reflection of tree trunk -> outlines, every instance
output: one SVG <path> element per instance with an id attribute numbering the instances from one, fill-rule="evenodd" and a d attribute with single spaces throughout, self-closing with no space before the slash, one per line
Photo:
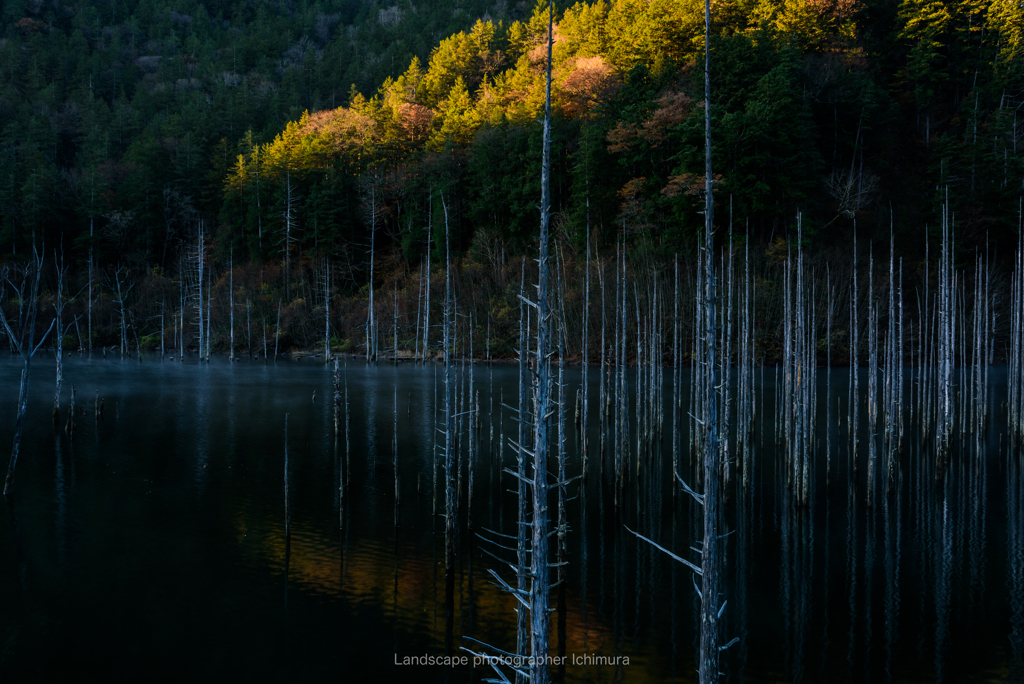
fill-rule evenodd
<path id="1" fill-rule="evenodd" d="M 935 593 L 935 663 L 936 681 L 940 683 L 946 680 L 946 658 L 950 634 L 952 605 L 951 585 L 953 576 L 955 559 L 954 542 L 954 522 L 951 518 L 948 488 L 943 484 L 942 499 L 933 503 L 933 519 L 938 523 L 942 541 L 934 546 L 934 566 L 937 570 Z"/>
<path id="2" fill-rule="evenodd" d="M 10 494 L 17 460 L 20 448 L 20 442 L 22 438 L 27 407 L 30 372 L 30 366 L 27 359 L 22 370 L 19 391 L 17 415 L 10 462 L 8 472 L 5 480 L 4 495 Z"/>
<path id="3" fill-rule="evenodd" d="M 894 643 L 897 641 L 900 607 L 901 603 L 899 582 L 901 553 L 902 504 L 898 498 L 892 501 L 887 496 L 883 501 L 883 510 L 885 566 L 885 641 L 886 673 L 890 671 Z M 824 536 L 827 544 L 828 536 Z"/>
<path id="4" fill-rule="evenodd" d="M 68 435 L 70 439 L 73 436 L 75 425 L 74 419 L 75 413 L 75 402 L 76 390 L 74 385 L 72 385 L 72 390 L 68 415 L 68 418 L 65 427 L 65 431 Z"/>
<path id="5" fill-rule="evenodd" d="M 851 443 L 850 448 L 851 471 L 855 476 L 858 471 L 858 464 L 857 459 L 859 447 L 858 433 L 859 429 L 859 369 L 858 365 L 859 342 L 858 335 L 859 331 L 856 250 L 856 224 L 854 224 L 853 241 L 853 254 L 852 261 L 853 267 L 850 324 L 852 337 L 850 352 L 850 361 L 852 380 L 849 401 L 848 431 L 851 433 L 850 438 Z M 850 481 L 851 492 L 855 480 L 851 476 Z"/>
<path id="6" fill-rule="evenodd" d="M 289 497 L 289 463 L 288 440 L 288 415 L 286 412 L 285 417 L 284 465 L 283 472 L 284 510 L 285 518 L 285 556 L 284 579 L 284 609 L 286 623 L 288 614 L 288 587 L 290 559 L 290 520 Z"/>
<path id="7" fill-rule="evenodd" d="M 18 518 L 15 512 L 14 498 L 7 497 L 7 503 L 13 537 L 13 549 L 18 568 L 17 573 L 20 581 L 25 610 L 24 620 L 26 624 L 33 625 L 32 608 L 29 603 L 28 580 L 29 575 L 28 568 L 28 561 L 24 546 L 24 543 Z"/>
<path id="8" fill-rule="evenodd" d="M 398 465 L 398 436 L 397 403 L 397 384 L 394 391 L 393 428 L 393 457 L 394 479 L 394 525 L 396 529 L 396 545 L 397 543 L 397 529 L 399 525 L 400 501 L 400 483 Z"/>
<path id="9" fill-rule="evenodd" d="M 529 385 L 529 363 L 528 359 L 529 319 L 524 297 L 525 257 L 521 269 L 519 347 L 519 378 L 518 411 L 519 419 L 517 459 L 518 504 L 517 525 L 517 592 L 528 593 L 528 530 L 529 512 L 528 506 L 529 496 L 526 465 L 529 433 L 527 389 Z M 519 656 L 528 654 L 529 642 L 529 613 L 521 605 L 517 611 L 517 645 L 516 652 Z M 527 678 L 517 674 L 517 684 L 525 684 Z"/>
<path id="10" fill-rule="evenodd" d="M 557 581 L 558 585 L 557 600 L 558 619 L 557 624 L 557 654 L 560 658 L 558 672 L 560 681 L 564 682 L 565 670 L 564 659 L 566 654 L 567 604 L 565 567 L 567 563 L 566 535 L 567 531 L 566 506 L 566 469 L 565 414 L 566 404 L 564 376 L 565 338 L 564 322 L 559 325 L 558 411 L 558 516 L 557 539 Z"/>
<path id="11" fill-rule="evenodd" d="M 846 508 L 846 583 L 848 587 L 847 603 L 849 619 L 847 659 L 851 666 L 856 660 L 855 655 L 857 618 L 860 614 L 858 610 L 857 588 L 858 584 L 858 561 L 860 554 L 858 546 L 857 525 L 854 504 L 855 499 L 854 495 L 855 479 L 850 477 L 850 494 Z M 922 537 L 926 535 L 921 531 Z"/>
<path id="12" fill-rule="evenodd" d="M 1022 477 L 1022 464 L 1019 453 L 1010 457 L 1007 493 L 1007 534 L 1008 538 L 1007 551 L 1007 586 L 1009 590 L 1011 619 L 1011 639 L 1013 654 L 1011 674 L 1011 681 L 1018 681 L 1024 677 L 1024 495 L 1024 477 Z"/>
<path id="13" fill-rule="evenodd" d="M 446 569 L 445 574 L 445 653 L 448 657 L 454 654 L 454 594 L 455 572 L 453 569 Z"/>

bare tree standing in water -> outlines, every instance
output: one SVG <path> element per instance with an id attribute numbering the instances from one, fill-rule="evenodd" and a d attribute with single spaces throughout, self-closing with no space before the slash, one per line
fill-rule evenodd
<path id="1" fill-rule="evenodd" d="M 0 319 L 7 334 L 12 348 L 22 356 L 24 364 L 21 374 L 16 423 L 9 468 L 5 481 L 4 496 L 11 494 L 13 478 L 24 428 L 25 417 L 27 409 L 31 359 L 43 344 L 56 323 L 55 318 L 37 343 L 35 341 L 35 329 L 38 310 L 37 306 L 43 259 L 34 247 L 30 271 L 26 271 L 25 276 L 26 285 L 31 277 L 31 287 L 27 307 L 22 307 L 18 322 L 18 335 L 13 331 L 4 315 L 0 312 Z M 5 275 L 5 279 L 18 291 L 9 280 Z"/>
<path id="2" fill-rule="evenodd" d="M 719 646 L 719 621 L 725 606 L 719 603 L 720 590 L 721 538 L 719 531 L 720 505 L 720 467 L 721 451 L 719 446 L 718 379 L 715 366 L 715 354 L 718 343 L 716 325 L 716 284 L 713 254 L 713 194 L 710 77 L 709 72 L 710 0 L 705 0 L 705 211 L 705 236 L 702 292 L 699 296 L 703 325 L 699 342 L 703 347 L 702 361 L 698 363 L 698 378 L 694 381 L 701 399 L 702 415 L 698 422 L 702 431 L 702 468 L 704 491 L 702 495 L 696 493 L 677 476 L 685 491 L 701 504 L 703 513 L 703 541 L 700 549 L 701 561 L 700 567 L 672 553 L 639 534 L 634 534 L 684 564 L 701 577 L 700 596 L 700 630 L 698 670 L 700 684 L 718 683 L 720 651 L 736 643 L 736 638 L 724 646 Z"/>

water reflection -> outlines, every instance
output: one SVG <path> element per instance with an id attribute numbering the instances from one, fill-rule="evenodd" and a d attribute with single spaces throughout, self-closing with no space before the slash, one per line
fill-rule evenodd
<path id="1" fill-rule="evenodd" d="M 434 513 L 436 367 L 352 366 L 340 373 L 348 387 L 349 419 L 334 430 L 332 371 L 319 364 L 142 363 L 83 357 L 65 363 L 84 397 L 105 397 L 103 417 L 90 400 L 73 440 L 45 420 L 28 426 L 17 494 L 2 521 L 0 556 L 0 674 L 11 681 L 28 678 L 67 679 L 71 669 L 36 658 L 56 644 L 74 644 L 72 652 L 106 654 L 93 664 L 96 677 L 128 678 L 156 657 L 183 657 L 190 672 L 224 672 L 206 644 L 243 663 L 257 648 L 265 666 L 240 669 L 250 675 L 300 670 L 335 678 L 343 670 L 397 680 L 468 681 L 482 673 L 396 670 L 393 655 L 458 652 L 464 635 L 507 649 L 515 644 L 514 604 L 487 573 L 497 566 L 464 530 L 459 565 L 446 577 Z M 962 436 L 945 485 L 936 488 L 928 449 L 911 423 L 889 495 L 880 485 L 868 504 L 864 466 L 854 478 L 846 431 L 837 427 L 823 447 L 831 459 L 808 507 L 794 507 L 784 489 L 770 386 L 760 397 L 746 490 L 737 476 L 729 503 L 723 636 L 741 638 L 722 658 L 730 681 L 962 681 L 994 672 L 1011 680 L 1024 678 L 1024 506 L 1019 448 L 1000 453 L 996 402 L 984 429 Z M 700 510 L 673 490 L 671 426 L 656 439 L 637 438 L 635 394 L 628 408 L 600 421 L 597 371 L 590 381 L 592 459 L 587 480 L 574 482 L 567 493 L 568 565 L 554 602 L 561 609 L 553 631 L 556 653 L 629 656 L 629 666 L 566 665 L 565 681 L 694 681 L 698 604 L 689 571 L 622 532 L 625 524 L 681 553 L 699 544 Z M 482 415 L 473 442 L 462 440 L 461 485 L 475 525 L 509 533 L 516 517 L 515 485 L 501 469 L 515 462 L 506 442 L 518 430 L 504 402 L 517 394 L 515 369 L 466 365 L 457 374 L 462 413 L 479 403 Z M 567 431 L 568 475 L 581 471 L 579 432 Z M 689 431 L 679 438 L 680 474 L 693 480 Z M 30 415 L 48 416 L 46 385 L 40 381 L 31 399 Z M 287 509 L 282 489 L 286 412 L 289 464 Z M 566 397 L 576 396 L 579 372 L 566 370 Z M 15 365 L 2 361 L 0 383 L 15 377 Z M 841 373 L 832 374 L 833 393 L 846 397 Z M 14 398 L 0 394 L 0 413 L 10 415 Z M 149 653 L 112 664 L 123 649 Z M 640 403 L 647 430 L 654 430 L 653 412 Z M 396 454 L 402 505 L 395 507 Z M 9 438 L 10 425 L 0 424 L 0 444 Z M 634 378 L 617 376 L 619 386 L 635 387 Z"/>
<path id="2" fill-rule="evenodd" d="M 1007 517 L 1007 537 L 1008 543 L 1006 587 L 1010 605 L 1010 625 L 1009 640 L 1011 652 L 1011 682 L 1024 681 L 1024 470 L 1018 445 L 1012 445 L 1008 458 Z"/>

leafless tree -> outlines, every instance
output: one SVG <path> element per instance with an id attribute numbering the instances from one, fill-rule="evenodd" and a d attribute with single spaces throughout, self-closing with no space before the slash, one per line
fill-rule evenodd
<path id="1" fill-rule="evenodd" d="M 285 298 L 291 301 L 290 294 L 290 254 L 293 245 L 298 241 L 294 234 L 297 226 L 298 216 L 298 197 L 290 173 L 290 167 L 287 167 L 284 182 L 285 203 L 282 213 L 282 236 L 279 242 L 283 251 Z"/>
<path id="2" fill-rule="evenodd" d="M 69 267 L 64 265 L 63 250 L 60 251 L 59 262 L 55 250 L 55 262 L 57 266 L 57 289 L 54 307 L 56 315 L 55 320 L 56 329 L 55 334 L 56 377 L 53 416 L 54 425 L 58 425 L 60 397 L 63 375 L 63 339 L 66 331 L 70 326 L 65 326 L 63 320 L 63 313 L 68 300 L 64 295 L 65 291 L 65 280 Z M 73 321 L 77 328 L 77 316 Z M 79 343 L 81 346 L 81 340 L 79 336 Z"/>
<path id="3" fill-rule="evenodd" d="M 21 373 L 16 422 L 10 463 L 4 486 L 4 495 L 10 495 L 23 431 L 27 409 L 31 360 L 54 327 L 56 320 L 52 321 L 50 325 L 37 343 L 35 343 L 39 288 L 43 263 L 43 258 L 33 245 L 33 255 L 30 267 L 24 270 L 25 277 L 21 287 L 15 286 L 4 272 L 4 280 L 20 294 L 20 298 L 24 303 L 24 295 L 28 293 L 28 302 L 19 306 L 19 315 L 16 323 L 17 333 L 10 325 L 5 315 L 0 311 L 0 319 L 7 334 L 12 348 L 22 356 L 24 364 Z"/>

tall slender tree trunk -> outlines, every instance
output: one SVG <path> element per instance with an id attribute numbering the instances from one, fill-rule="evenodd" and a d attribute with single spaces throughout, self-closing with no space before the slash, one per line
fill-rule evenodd
<path id="1" fill-rule="evenodd" d="M 713 194 L 710 67 L 710 37 L 711 19 L 710 0 L 705 0 L 705 51 L 704 70 L 705 92 L 705 187 L 704 322 L 704 387 L 703 464 L 704 486 L 701 609 L 700 614 L 699 678 L 701 684 L 710 684 L 718 681 L 719 667 L 719 635 L 718 612 L 720 546 L 718 521 L 719 507 L 719 446 L 717 404 L 717 375 L 715 371 L 716 328 L 716 288 L 713 258 L 713 215 L 714 207 Z"/>
<path id="2" fill-rule="evenodd" d="M 207 306 L 206 327 L 205 354 L 205 360 L 209 362 L 211 332 L 212 324 L 212 275 L 208 268 L 207 279 L 207 289 L 206 308 Z"/>
<path id="3" fill-rule="evenodd" d="M 295 205 L 296 199 L 293 194 L 293 186 L 290 179 L 290 166 L 286 169 L 285 190 L 285 212 L 284 217 L 285 221 L 284 230 L 285 234 L 283 243 L 284 253 L 284 276 L 285 298 L 291 302 L 290 291 L 290 248 L 292 241 L 292 230 L 296 221 L 295 212 Z"/>
<path id="4" fill-rule="evenodd" d="M 88 347 L 88 351 L 92 352 L 92 309 L 93 295 L 92 291 L 93 285 L 93 246 L 92 241 L 94 233 L 94 217 L 90 216 L 90 239 L 88 255 L 88 282 L 87 317 L 88 321 L 87 325 Z"/>
<path id="5" fill-rule="evenodd" d="M 525 257 L 521 266 L 520 300 L 518 402 L 519 422 L 518 426 L 517 467 L 518 508 L 517 517 L 517 590 L 525 595 L 529 590 L 529 563 L 528 559 L 529 547 L 529 493 L 526 464 L 528 453 L 527 443 L 529 438 L 528 403 L 529 371 L 529 314 L 525 302 Z M 529 612 L 521 606 L 517 611 L 517 643 L 516 654 L 523 656 L 528 656 L 530 628 Z M 526 677 L 517 674 L 517 684 L 526 683 Z"/>
<path id="6" fill-rule="evenodd" d="M 428 200 L 428 231 L 425 275 L 426 279 L 425 290 L 425 305 L 424 310 L 425 316 L 423 336 L 423 360 L 425 361 L 429 350 L 430 310 L 431 275 L 430 264 L 430 255 L 432 247 L 432 193 Z"/>
<path id="7" fill-rule="evenodd" d="M 55 262 L 57 266 L 57 287 L 55 308 L 56 316 L 56 332 L 55 351 L 56 373 L 53 415 L 53 422 L 55 429 L 59 423 L 60 398 L 63 376 L 63 338 L 64 334 L 63 317 L 64 300 L 63 298 L 64 278 L 66 271 L 63 265 L 63 253 L 61 257 L 61 261 L 57 263 L 55 251 Z"/>
<path id="8" fill-rule="evenodd" d="M 282 303 L 280 299 L 279 300 L 277 314 L 277 319 L 275 335 L 275 363 L 277 359 L 279 352 L 279 345 L 281 326 L 281 309 Z"/>
<path id="9" fill-rule="evenodd" d="M 198 228 L 197 248 L 198 274 L 196 284 L 196 292 L 198 323 L 198 350 L 200 362 L 203 357 L 204 327 L 203 285 L 204 269 L 204 229 L 203 222 L 200 220 Z"/>
<path id="10" fill-rule="evenodd" d="M 591 253 L 589 218 L 589 196 L 588 198 L 588 216 L 584 295 L 583 335 L 581 356 L 582 370 L 582 413 L 580 423 L 580 446 L 582 465 L 582 471 L 585 477 L 587 472 L 588 460 L 588 400 L 589 386 L 588 382 L 590 309 L 590 283 Z"/>
<path id="11" fill-rule="evenodd" d="M 374 306 L 374 268 L 375 246 L 375 219 L 376 215 L 375 202 L 375 188 L 371 186 L 371 243 L 370 266 L 369 291 L 369 306 L 367 328 L 367 362 L 376 361 L 376 344 Z"/>
<path id="12" fill-rule="evenodd" d="M 549 4 L 549 15 L 545 101 L 543 132 L 539 249 L 537 361 L 536 376 L 537 380 L 534 434 L 534 460 L 532 478 L 533 510 L 532 522 L 530 611 L 531 621 L 531 684 L 548 684 L 548 642 L 550 619 L 549 545 L 548 532 L 549 525 L 548 506 L 548 416 L 550 409 L 549 363 L 551 314 L 548 301 L 549 247 L 551 112 L 551 77 L 553 34 L 553 6 Z"/>
<path id="13" fill-rule="evenodd" d="M 332 356 L 332 352 L 330 342 L 330 283 L 331 269 L 330 260 L 325 257 L 324 264 L 324 286 L 325 308 L 325 328 L 324 332 L 325 336 L 325 363 L 330 363 Z"/>
<path id="14" fill-rule="evenodd" d="M 234 352 L 235 345 L 234 340 L 234 303 L 233 296 L 234 292 L 233 287 L 233 248 L 229 260 L 229 320 L 230 332 L 229 361 L 234 361 L 235 357 Z"/>
<path id="15" fill-rule="evenodd" d="M 454 318 L 452 310 L 451 276 L 450 269 L 449 236 L 447 220 L 447 209 L 442 198 L 446 221 L 445 239 L 446 249 L 446 269 L 443 342 L 444 346 L 444 361 L 445 453 L 444 460 L 445 482 L 445 567 L 450 579 L 454 571 L 455 557 L 455 536 L 457 531 L 455 447 L 452 374 L 452 358 Z"/>

